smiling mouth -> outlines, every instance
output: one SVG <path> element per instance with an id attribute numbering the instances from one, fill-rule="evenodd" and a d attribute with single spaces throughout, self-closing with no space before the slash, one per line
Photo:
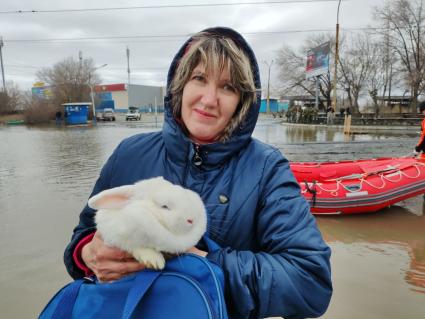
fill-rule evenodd
<path id="1" fill-rule="evenodd" d="M 211 118 L 215 118 L 215 115 L 212 114 L 199 109 L 194 109 L 195 112 L 205 117 Z"/>

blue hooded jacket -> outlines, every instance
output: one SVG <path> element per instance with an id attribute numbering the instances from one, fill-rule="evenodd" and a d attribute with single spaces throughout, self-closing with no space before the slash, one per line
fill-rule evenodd
<path id="1" fill-rule="evenodd" d="M 225 295 L 230 318 L 259 318 L 277 316 L 288 318 L 317 317 L 324 313 L 331 299 L 332 291 L 330 264 L 330 249 L 324 242 L 314 219 L 285 158 L 280 151 L 251 137 L 257 121 L 260 103 L 260 93 L 248 113 L 245 122 L 236 129 L 228 141 L 196 146 L 185 134 L 173 117 L 169 87 L 179 60 L 184 53 L 189 39 L 179 51 L 173 61 L 168 74 L 167 93 L 165 100 L 165 118 L 162 131 L 136 135 L 123 140 L 105 164 L 92 192 L 91 196 L 103 190 L 158 176 L 162 176 L 173 183 L 181 185 L 199 193 L 208 209 L 208 235 L 222 247 L 219 251 L 207 254 L 207 258 L 221 266 L 225 276 Z M 95 231 L 94 216 L 95 211 L 86 206 L 80 216 L 80 221 L 65 252 L 65 264 L 70 275 L 76 279 L 85 275 L 75 264 L 72 255 L 77 243 L 87 235 Z M 247 54 L 251 62 L 257 88 L 261 87 L 257 62 L 251 48 L 239 34 L 229 28 L 215 28 L 205 30 L 231 37 Z"/>

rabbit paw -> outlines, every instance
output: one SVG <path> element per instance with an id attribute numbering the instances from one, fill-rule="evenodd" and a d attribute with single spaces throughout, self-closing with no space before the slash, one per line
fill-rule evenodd
<path id="1" fill-rule="evenodd" d="M 165 265 L 165 260 L 163 254 L 153 249 L 149 248 L 140 248 L 133 251 L 132 254 L 136 260 L 137 260 L 141 263 L 142 263 L 148 268 L 159 270 L 163 269 Z"/>

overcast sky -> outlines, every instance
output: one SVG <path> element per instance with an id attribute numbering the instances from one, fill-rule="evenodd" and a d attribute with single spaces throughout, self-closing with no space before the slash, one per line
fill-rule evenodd
<path id="1" fill-rule="evenodd" d="M 96 66 L 108 65 L 98 70 L 103 84 L 127 82 L 127 69 L 126 46 L 130 48 L 131 83 L 149 85 L 165 85 L 167 71 L 173 56 L 188 36 L 205 28 L 215 26 L 227 26 L 235 29 L 244 35 L 253 48 L 260 64 L 263 87 L 266 83 L 268 67 L 264 61 L 270 63 L 276 56 L 276 51 L 284 44 L 298 47 L 307 36 L 320 31 L 335 31 L 338 0 L 292 0 L 280 1 L 230 0 L 200 0 L 167 0 L 148 1 L 138 0 L 116 1 L 101 0 L 76 0 L 72 1 L 50 0 L 0 0 L 0 36 L 4 38 L 3 59 L 6 81 L 13 81 L 23 89 L 29 89 L 36 80 L 35 72 L 42 67 L 50 67 L 67 57 L 78 59 L 81 50 L 83 57 L 93 57 Z M 374 6 L 382 7 L 386 0 L 341 0 L 339 18 L 341 33 L 354 31 L 374 24 L 372 13 Z M 278 72 L 272 67 L 272 87 L 277 85 L 275 78 Z"/>

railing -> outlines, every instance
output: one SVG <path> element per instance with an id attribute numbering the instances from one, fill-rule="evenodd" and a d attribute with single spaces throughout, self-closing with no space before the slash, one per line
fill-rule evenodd
<path id="1" fill-rule="evenodd" d="M 353 117 L 352 122 L 353 125 L 385 125 L 389 126 L 396 125 L 420 125 L 422 118 L 416 117 L 385 116 L 381 117 L 374 118 L 364 117 Z"/>
<path id="2" fill-rule="evenodd" d="M 351 125 L 358 125 L 391 126 L 419 126 L 423 118 L 418 115 L 414 114 L 383 114 L 378 117 L 375 117 L 374 114 L 353 114 L 351 120 Z M 327 118 L 325 114 L 320 114 L 308 121 L 302 119 L 297 123 L 312 124 L 326 124 Z M 339 114 L 335 114 L 333 122 L 334 125 L 344 125 L 344 115 Z"/>

